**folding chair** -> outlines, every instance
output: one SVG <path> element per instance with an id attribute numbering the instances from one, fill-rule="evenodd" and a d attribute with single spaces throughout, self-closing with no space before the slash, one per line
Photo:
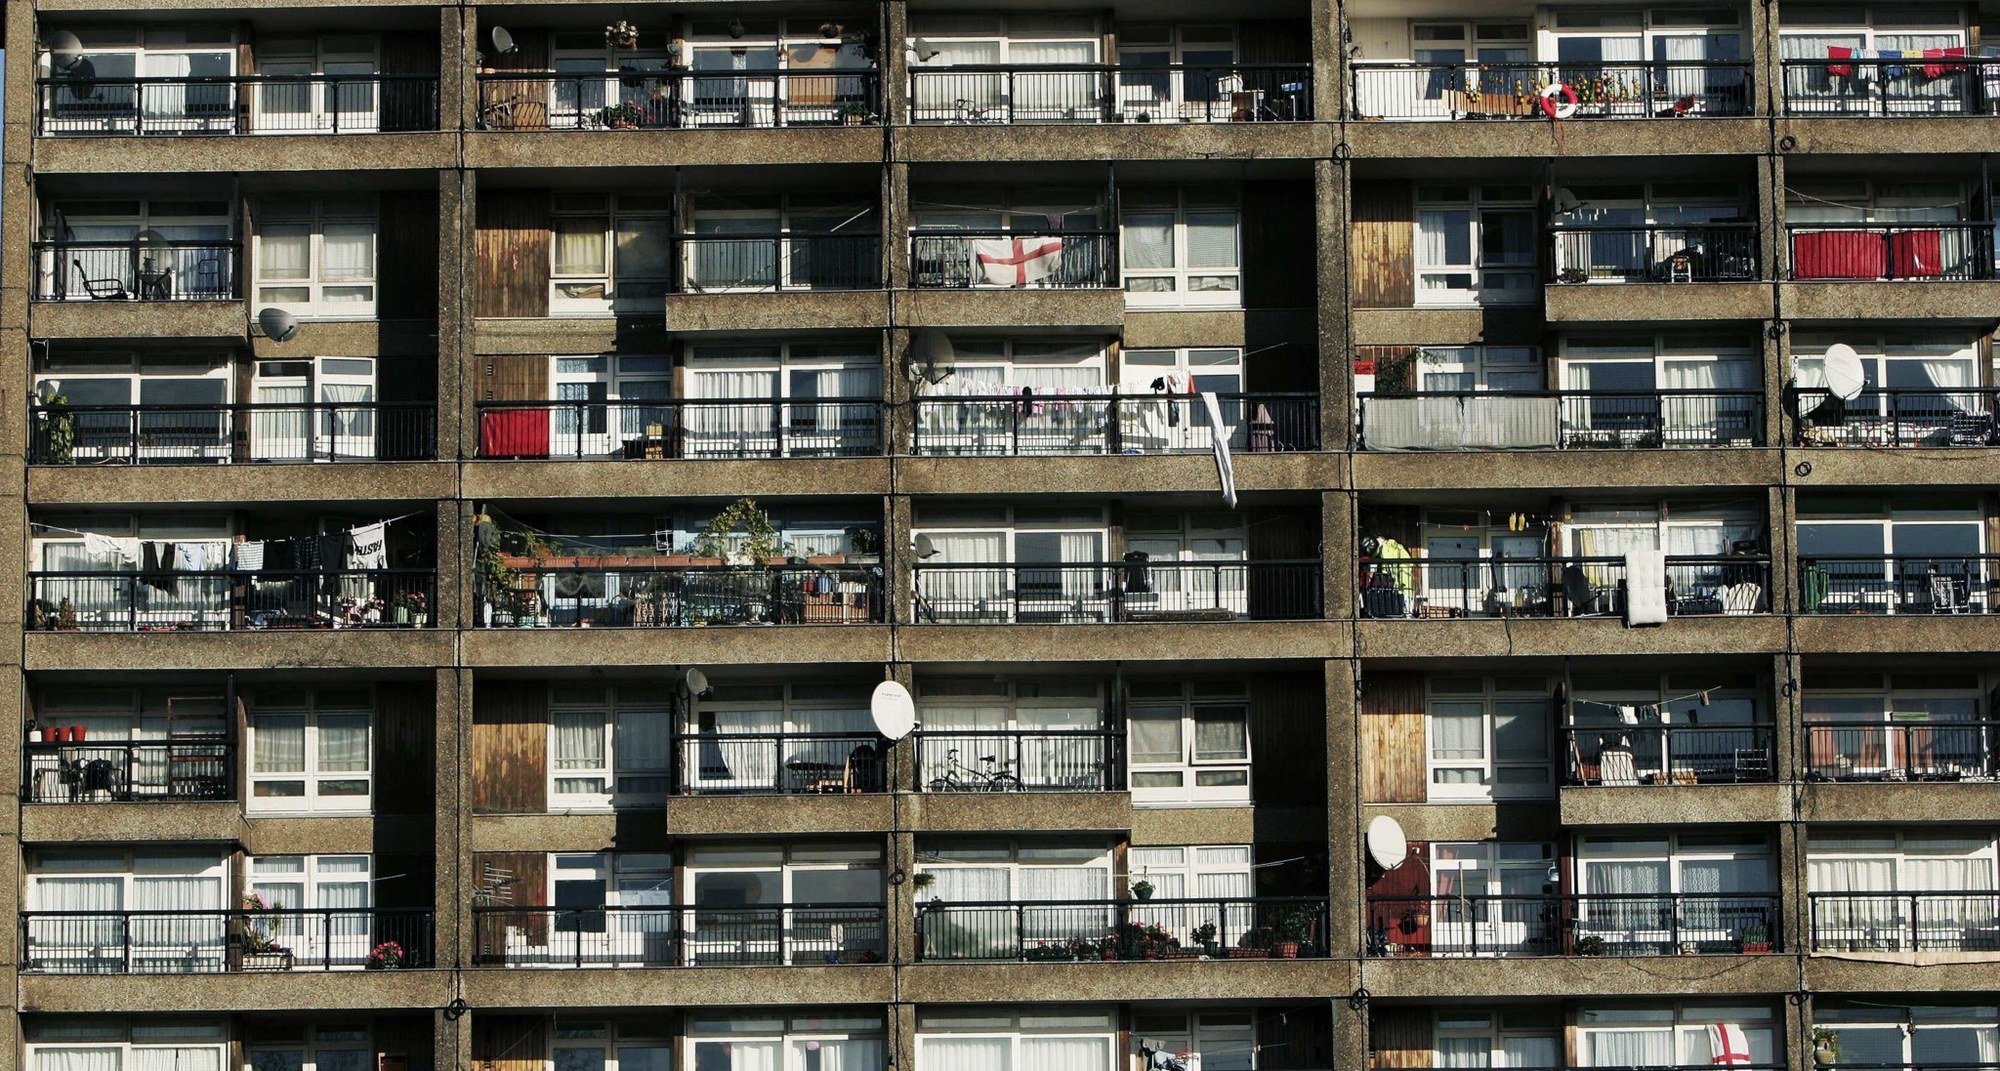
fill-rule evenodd
<path id="1" fill-rule="evenodd" d="M 111 278 L 92 279 L 87 273 L 80 259 L 74 259 L 73 265 L 88 295 L 93 299 L 112 299 L 121 300 L 128 299 L 130 295 L 121 279 Z"/>

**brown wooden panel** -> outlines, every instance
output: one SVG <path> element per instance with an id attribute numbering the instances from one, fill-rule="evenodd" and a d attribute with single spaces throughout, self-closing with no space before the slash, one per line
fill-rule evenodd
<path id="1" fill-rule="evenodd" d="M 538 852 L 484 852 L 473 854 L 473 879 L 480 892 L 475 905 L 503 910 L 474 912 L 476 952 L 481 963 L 502 963 L 506 947 L 506 931 L 510 926 L 522 929 L 530 946 L 547 946 L 549 930 L 547 914 L 516 914 L 505 911 L 506 907 L 543 907 L 548 899 L 548 856 Z"/>
<path id="2" fill-rule="evenodd" d="M 1407 182 L 1357 183 L 1353 189 L 1350 255 L 1354 304 L 1358 307 L 1394 308 L 1414 306 L 1415 279 L 1413 246 L 1414 232 L 1413 187 Z"/>
<path id="3" fill-rule="evenodd" d="M 549 374 L 550 358 L 542 355 L 492 355 L 478 358 L 478 380 L 475 399 L 485 401 L 541 401 L 550 398 Z"/>
<path id="4" fill-rule="evenodd" d="M 1365 675 L 1365 693 L 1361 699 L 1359 720 L 1364 802 L 1422 802 L 1426 797 L 1424 682 L 1421 673 L 1372 672 Z"/>
<path id="5" fill-rule="evenodd" d="M 476 316 L 544 318 L 548 313 L 551 242 L 548 193 L 544 190 L 481 190 L 477 195 L 475 248 L 477 297 Z"/>
<path id="6" fill-rule="evenodd" d="M 436 190 L 394 190 L 381 193 L 379 204 L 380 255 L 378 259 L 378 314 L 381 319 L 434 319 L 438 312 L 439 283 L 438 264 L 438 202 Z"/>
<path id="7" fill-rule="evenodd" d="M 1433 1042 L 1432 1013 L 1429 1007 L 1398 1007 L 1386 1006 L 1372 1010 L 1369 1032 L 1371 1067 L 1381 1070 L 1430 1068 L 1433 1064 Z"/>
<path id="8" fill-rule="evenodd" d="M 1254 803 L 1300 806 L 1323 806 L 1326 800 L 1326 756 L 1323 748 L 1306 743 L 1325 740 L 1324 683 L 1321 677 L 1308 674 L 1267 674 L 1253 678 L 1250 687 L 1250 730 L 1253 766 L 1252 787 Z"/>
<path id="9" fill-rule="evenodd" d="M 540 813 L 546 811 L 547 748 L 548 714 L 546 689 L 537 684 L 504 683 L 475 689 L 473 737 L 472 803 L 475 813 Z"/>
<path id="10" fill-rule="evenodd" d="M 477 1015 L 473 1027 L 472 1055 L 475 1071 L 543 1071 L 547 1061 L 547 1017 L 539 1015 Z"/>
<path id="11" fill-rule="evenodd" d="M 496 54 L 490 46 L 490 41 L 483 42 L 488 72 L 523 72 L 520 78 L 484 78 L 480 85 L 480 120 L 483 125 L 497 129 L 546 129 L 551 82 L 549 42 L 545 30 L 524 26 L 512 30 L 516 47 L 513 53 Z"/>
<path id="12" fill-rule="evenodd" d="M 375 769 L 379 772 L 375 785 L 377 813 L 392 814 L 428 813 L 432 808 L 434 772 L 433 730 L 436 720 L 435 688 L 427 682 L 396 681 L 379 684 L 376 693 Z"/>

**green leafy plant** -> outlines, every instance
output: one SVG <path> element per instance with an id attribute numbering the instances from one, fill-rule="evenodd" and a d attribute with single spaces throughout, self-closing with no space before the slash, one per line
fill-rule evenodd
<path id="1" fill-rule="evenodd" d="M 637 127 L 644 121 L 645 115 L 643 110 L 635 103 L 627 101 L 603 107 L 597 116 L 601 124 L 608 127 Z"/>
<path id="2" fill-rule="evenodd" d="M 66 395 L 56 394 L 47 399 L 40 410 L 42 425 L 42 462 L 50 464 L 67 464 L 72 461 L 76 438 L 74 414 L 68 409 L 69 401 Z"/>
<path id="3" fill-rule="evenodd" d="M 1131 882 L 1130 888 L 1135 898 L 1142 900 L 1149 900 L 1156 890 L 1156 886 L 1146 878 L 1142 877 Z"/>
<path id="4" fill-rule="evenodd" d="M 1201 949 L 1203 954 L 1212 957 L 1217 955 L 1219 951 L 1218 938 L 1218 928 L 1215 922 L 1209 921 L 1195 927 L 1191 932 L 1190 937 Z"/>
<path id="5" fill-rule="evenodd" d="M 1596 956 L 1603 955 L 1606 950 L 1606 943 L 1602 937 L 1595 935 L 1587 935 L 1576 939 L 1573 948 L 1574 954 L 1580 956 Z"/>
<path id="6" fill-rule="evenodd" d="M 740 558 L 754 565 L 762 565 L 789 554 L 790 545 L 780 541 L 775 527 L 768 514 L 748 498 L 740 498 L 714 516 L 695 537 L 693 544 L 695 555 L 702 557 L 732 559 Z"/>
<path id="7" fill-rule="evenodd" d="M 1815 1063 L 1822 1066 L 1839 1063 L 1841 1056 L 1840 1036 L 1837 1031 L 1822 1027 L 1816 1027 L 1811 1030 L 1812 1052 Z"/>
<path id="8" fill-rule="evenodd" d="M 836 114 L 846 125 L 857 125 L 866 122 L 871 113 L 866 104 L 858 101 L 847 101 L 838 107 Z"/>
<path id="9" fill-rule="evenodd" d="M 1179 948 L 1179 942 L 1165 929 L 1157 924 L 1131 922 L 1119 923 L 1110 945 L 1121 958 L 1136 959 L 1159 959 Z"/>

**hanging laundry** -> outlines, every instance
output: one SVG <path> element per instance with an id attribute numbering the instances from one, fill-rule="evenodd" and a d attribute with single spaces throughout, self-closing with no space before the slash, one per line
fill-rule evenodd
<path id="1" fill-rule="evenodd" d="M 1893 79 L 1904 77 L 1907 73 L 1907 68 L 1899 63 L 1891 63 L 1883 66 L 1882 70 L 1885 77 Z M 1902 50 L 1883 49 L 1876 51 L 1876 56 L 1883 60 L 1900 60 L 1905 57 Z"/>
<path id="2" fill-rule="evenodd" d="M 1968 53 L 1967 47 L 1954 47 L 1927 49 L 1923 50 L 1923 57 L 1927 60 L 1962 60 Z M 1965 65 L 1961 62 L 1938 63 L 1925 63 L 1921 72 L 1928 78 L 1939 78 L 1950 72 L 1963 70 Z"/>
<path id="3" fill-rule="evenodd" d="M 383 570 L 387 568 L 385 524 L 379 522 L 353 529 L 348 534 L 348 543 L 345 556 L 346 568 L 351 571 Z"/>
<path id="4" fill-rule="evenodd" d="M 84 533 L 84 542 L 86 553 L 92 559 L 101 561 L 106 559 L 122 564 L 132 564 L 138 541 L 111 537 L 95 533 Z"/>
<path id="5" fill-rule="evenodd" d="M 307 573 L 317 573 L 322 567 L 319 537 L 307 536 L 305 537 L 294 537 L 289 541 L 291 545 L 295 569 Z"/>
<path id="6" fill-rule="evenodd" d="M 347 548 L 347 533 L 341 532 L 315 537 L 320 571 L 322 577 L 320 590 L 323 595 L 334 596 L 340 594 L 341 567 Z"/>
<path id="7" fill-rule="evenodd" d="M 232 545 L 231 568 L 237 572 L 255 573 L 263 570 L 265 559 L 265 543 L 261 541 L 240 541 Z"/>
<path id="8" fill-rule="evenodd" d="M 142 557 L 142 580 L 148 586 L 167 594 L 174 594 L 178 583 L 172 575 L 178 558 L 176 544 L 148 541 L 143 544 Z"/>
<path id="9" fill-rule="evenodd" d="M 1212 438 L 1212 447 L 1223 496 L 1229 508 L 1234 509 L 1238 503 L 1228 434 L 1224 426 L 1216 395 L 1212 392 L 1203 392 L 1200 397 L 1204 406 Z"/>
<path id="10" fill-rule="evenodd" d="M 1832 60 L 1850 60 L 1855 57 L 1856 50 L 1850 47 L 1834 46 L 1829 46 L 1827 50 L 1828 58 Z M 1851 76 L 1854 72 L 1854 66 L 1850 63 L 1837 62 L 1828 64 L 1827 73 L 1832 76 L 1843 77 Z"/>
<path id="11" fill-rule="evenodd" d="M 177 560 L 176 569 L 185 572 L 206 572 L 211 566 L 209 550 L 211 544 L 200 542 L 176 543 Z"/>

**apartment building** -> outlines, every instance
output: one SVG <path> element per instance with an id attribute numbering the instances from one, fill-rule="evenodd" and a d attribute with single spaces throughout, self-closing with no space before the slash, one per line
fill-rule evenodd
<path id="1" fill-rule="evenodd" d="M 0 653 L 19 728 L 6 901 L 17 921 L 0 1052 L 29 1071 L 889 1071 L 2000 1068 L 2000 539 L 1993 162 L 2000 125 L 2000 4 L 1254 0 L 1233 4 L 684 0 L 7 0 L 0 177 L 0 461 L 15 540 L 0 558 L 0 602 L 20 633 Z M 884 681 L 911 694 L 917 729 L 887 737 L 871 711 Z"/>

